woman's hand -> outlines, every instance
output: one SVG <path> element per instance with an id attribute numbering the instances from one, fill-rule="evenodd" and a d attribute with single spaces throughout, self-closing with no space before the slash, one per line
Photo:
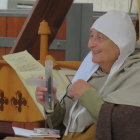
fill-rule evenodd
<path id="1" fill-rule="evenodd" d="M 42 105 L 45 106 L 45 95 L 48 89 L 45 87 L 37 87 L 35 92 L 35 96 L 37 101 L 38 102 Z M 56 94 L 56 88 L 53 88 L 54 100 L 54 105 L 57 101 Z"/>
<path id="2" fill-rule="evenodd" d="M 45 87 L 37 87 L 35 93 L 36 98 L 37 102 L 38 102 L 42 105 L 45 106 L 45 93 L 47 92 L 47 88 Z"/>
<path id="3" fill-rule="evenodd" d="M 78 80 L 72 84 L 72 85 L 69 89 L 68 95 L 71 97 L 79 98 L 88 88 L 92 87 L 90 84 L 85 81 L 81 79 Z"/>

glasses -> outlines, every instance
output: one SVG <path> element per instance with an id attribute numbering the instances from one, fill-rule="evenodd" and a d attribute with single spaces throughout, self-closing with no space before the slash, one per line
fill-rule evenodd
<path id="1" fill-rule="evenodd" d="M 66 87 L 66 90 L 65 94 L 62 98 L 60 102 L 60 103 L 64 102 L 64 100 L 66 97 L 72 100 L 73 98 L 74 97 L 70 97 L 68 94 L 68 89 L 71 84 L 71 83 Z"/>

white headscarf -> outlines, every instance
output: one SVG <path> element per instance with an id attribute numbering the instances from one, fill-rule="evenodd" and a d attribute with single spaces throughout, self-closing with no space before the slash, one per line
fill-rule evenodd
<path id="1" fill-rule="evenodd" d="M 105 14 L 97 19 L 93 24 L 91 27 L 91 31 L 93 29 L 95 29 L 105 35 L 117 45 L 120 50 L 120 54 L 119 57 L 113 65 L 110 71 L 108 78 L 105 83 L 101 90 L 101 93 L 108 81 L 112 76 L 122 65 L 126 59 L 130 54 L 134 52 L 135 48 L 136 38 L 136 34 L 134 26 L 130 17 L 128 14 L 122 11 L 110 11 Z M 83 79 L 83 80 L 87 81 L 90 76 L 98 69 L 99 65 L 92 62 L 92 58 L 91 51 L 84 60 L 81 66 L 78 70 L 73 80 L 73 82 L 74 82 L 79 79 Z M 83 69 L 85 69 L 85 67 L 89 68 L 85 71 L 86 75 L 82 73 Z M 88 73 L 87 71 L 88 69 Z"/>

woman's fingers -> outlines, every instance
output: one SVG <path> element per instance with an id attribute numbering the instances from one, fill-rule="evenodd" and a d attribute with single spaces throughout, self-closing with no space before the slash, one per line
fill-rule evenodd
<path id="1" fill-rule="evenodd" d="M 37 87 L 35 92 L 36 100 L 41 104 L 44 106 L 45 104 L 45 93 L 47 90 L 47 88 L 43 87 Z"/>
<path id="2" fill-rule="evenodd" d="M 41 104 L 44 106 L 45 104 L 45 96 L 47 89 L 46 87 L 37 87 L 35 92 L 36 100 Z M 54 96 L 54 100 L 58 100 L 56 98 L 56 88 L 51 89 L 53 90 Z"/>
<path id="3" fill-rule="evenodd" d="M 45 87 L 37 87 L 36 90 L 36 92 L 43 92 L 47 91 L 47 88 Z"/>
<path id="4" fill-rule="evenodd" d="M 44 94 L 43 92 L 38 92 L 37 91 L 36 96 L 38 99 L 43 99 L 45 95 Z"/>

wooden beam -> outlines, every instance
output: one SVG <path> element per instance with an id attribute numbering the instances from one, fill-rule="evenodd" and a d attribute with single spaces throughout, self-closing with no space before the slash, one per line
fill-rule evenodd
<path id="1" fill-rule="evenodd" d="M 28 52 L 32 54 L 36 59 L 39 59 L 40 46 L 39 45 L 39 39 L 38 30 L 40 22 L 43 20 L 47 21 L 51 30 L 51 34 L 49 37 L 49 46 L 55 37 L 56 35 L 56 34 L 62 23 L 73 1 L 74 0 L 37 0 L 30 14 L 26 20 L 21 31 L 18 36 L 14 46 L 11 51 L 10 53 L 19 52 L 24 50 L 28 50 Z"/>

